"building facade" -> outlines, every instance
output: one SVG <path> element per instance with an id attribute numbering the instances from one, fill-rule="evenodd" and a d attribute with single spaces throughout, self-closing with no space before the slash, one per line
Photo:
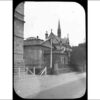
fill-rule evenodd
<path id="1" fill-rule="evenodd" d="M 69 42 L 69 37 L 63 39 L 61 38 L 61 34 L 60 21 L 58 21 L 58 25 L 57 36 L 52 32 L 52 29 L 50 34 L 49 35 L 47 31 L 46 30 L 45 36 L 45 40 L 42 40 L 38 38 L 29 38 L 24 41 L 24 55 L 25 63 L 26 67 L 31 68 L 35 67 L 38 68 L 43 69 L 41 68 L 47 67 L 47 73 L 50 74 L 50 73 L 53 74 L 59 72 L 60 69 L 64 69 L 69 70 L 69 65 L 68 67 L 70 56 L 71 50 L 72 50 L 70 45 Z"/>
<path id="2" fill-rule="evenodd" d="M 25 67 L 23 57 L 23 42 L 24 28 L 24 3 L 23 2 L 19 4 L 16 8 L 14 12 L 14 74 L 18 74 L 19 70 L 20 67 L 20 72 L 24 72 L 25 71 Z"/>

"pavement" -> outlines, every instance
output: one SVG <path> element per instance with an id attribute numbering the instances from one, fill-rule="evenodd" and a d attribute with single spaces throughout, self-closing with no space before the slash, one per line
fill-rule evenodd
<path id="1" fill-rule="evenodd" d="M 50 89 L 42 91 L 35 96 L 31 95 L 26 98 L 30 99 L 71 99 L 82 98 L 80 97 L 84 96 L 86 89 L 86 84 L 83 84 L 86 82 L 85 78 L 81 78 L 83 79 L 76 80 L 72 82 L 60 85 Z"/>
<path id="2" fill-rule="evenodd" d="M 24 98 L 40 98 L 44 97 L 47 98 L 51 97 L 56 98 L 56 95 L 60 96 L 61 98 L 60 94 L 64 97 L 62 93 L 63 93 L 64 90 L 67 93 L 66 96 L 67 94 L 70 98 L 70 95 L 74 95 L 73 97 L 77 96 L 78 95 L 83 94 L 83 91 L 85 91 L 85 87 L 87 87 L 83 84 L 85 79 L 83 79 L 87 76 L 86 75 L 85 73 L 78 74 L 74 73 L 66 73 L 68 74 L 52 75 L 41 76 L 35 75 L 23 75 L 19 78 L 15 78 L 14 85 L 15 92 L 20 96 Z M 59 90 L 63 91 L 61 93 L 56 91 L 61 91 Z M 74 93 L 69 95 L 68 95 L 69 94 L 70 93 Z M 74 91 L 78 91 L 77 93 Z"/>

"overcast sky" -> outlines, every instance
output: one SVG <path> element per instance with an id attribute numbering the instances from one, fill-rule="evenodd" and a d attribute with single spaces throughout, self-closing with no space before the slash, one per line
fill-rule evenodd
<path id="1" fill-rule="evenodd" d="M 60 19 L 61 31 L 61 36 L 62 38 L 67 37 L 67 34 L 69 34 L 70 44 L 73 45 L 77 45 L 82 42 L 84 41 L 85 37 L 85 12 L 83 8 L 80 4 L 73 2 L 25 2 L 25 16 L 24 33 L 24 37 L 25 39 L 29 37 L 34 37 L 39 36 L 40 39 L 45 39 L 45 34 L 47 30 L 49 35 L 51 31 L 52 28 L 54 34 L 57 35 L 58 20 Z"/>

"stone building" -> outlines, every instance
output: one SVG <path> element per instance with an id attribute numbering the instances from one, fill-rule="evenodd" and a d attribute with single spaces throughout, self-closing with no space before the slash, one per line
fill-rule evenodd
<path id="1" fill-rule="evenodd" d="M 70 56 L 71 50 L 72 50 L 70 45 L 69 43 L 69 39 L 68 35 L 67 38 L 61 38 L 61 34 L 60 21 L 58 21 L 58 25 L 57 36 L 52 32 L 52 29 L 50 34 L 49 35 L 47 31 L 46 30 L 45 36 L 45 40 L 42 40 L 37 37 L 38 38 L 32 38 L 32 37 L 25 40 L 24 41 L 24 54 L 25 66 L 31 69 L 32 71 L 34 66 L 37 70 L 37 68 L 42 69 L 45 67 L 47 67 L 47 72 L 48 74 L 52 73 L 53 74 L 60 71 L 60 72 L 65 70 L 69 71 L 69 69 L 70 69 L 68 65 L 69 63 Z"/>
<path id="2" fill-rule="evenodd" d="M 34 67 L 36 68 L 35 72 L 37 73 L 38 69 L 40 70 L 40 69 L 44 68 L 45 64 L 43 63 L 45 62 L 44 59 L 44 50 L 48 51 L 49 49 L 50 51 L 50 47 L 48 46 L 41 45 L 41 44 L 43 41 L 43 40 L 36 38 L 31 38 L 33 37 L 29 38 L 26 40 L 24 40 L 24 56 L 25 66 L 32 70 L 33 70 L 33 66 Z"/>
<path id="3" fill-rule="evenodd" d="M 23 72 L 25 71 L 25 69 L 23 57 L 23 42 L 24 28 L 24 3 L 23 2 L 19 4 L 16 8 L 14 12 L 14 74 L 18 74 L 19 69 L 20 67 L 20 71 Z"/>

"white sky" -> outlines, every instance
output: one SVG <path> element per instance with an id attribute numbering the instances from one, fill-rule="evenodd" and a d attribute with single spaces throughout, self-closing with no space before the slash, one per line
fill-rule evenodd
<path id="1" fill-rule="evenodd" d="M 69 34 L 70 44 L 73 45 L 77 45 L 82 42 L 84 41 L 85 37 L 85 12 L 83 8 L 80 4 L 73 2 L 25 2 L 25 17 L 24 38 L 30 37 L 34 37 L 39 36 L 39 38 L 44 39 L 45 39 L 45 35 L 46 29 L 50 35 L 51 29 L 52 29 L 54 34 L 57 35 L 58 21 L 58 19 L 60 19 L 61 31 L 61 36 L 62 38 L 67 37 L 67 34 Z"/>

